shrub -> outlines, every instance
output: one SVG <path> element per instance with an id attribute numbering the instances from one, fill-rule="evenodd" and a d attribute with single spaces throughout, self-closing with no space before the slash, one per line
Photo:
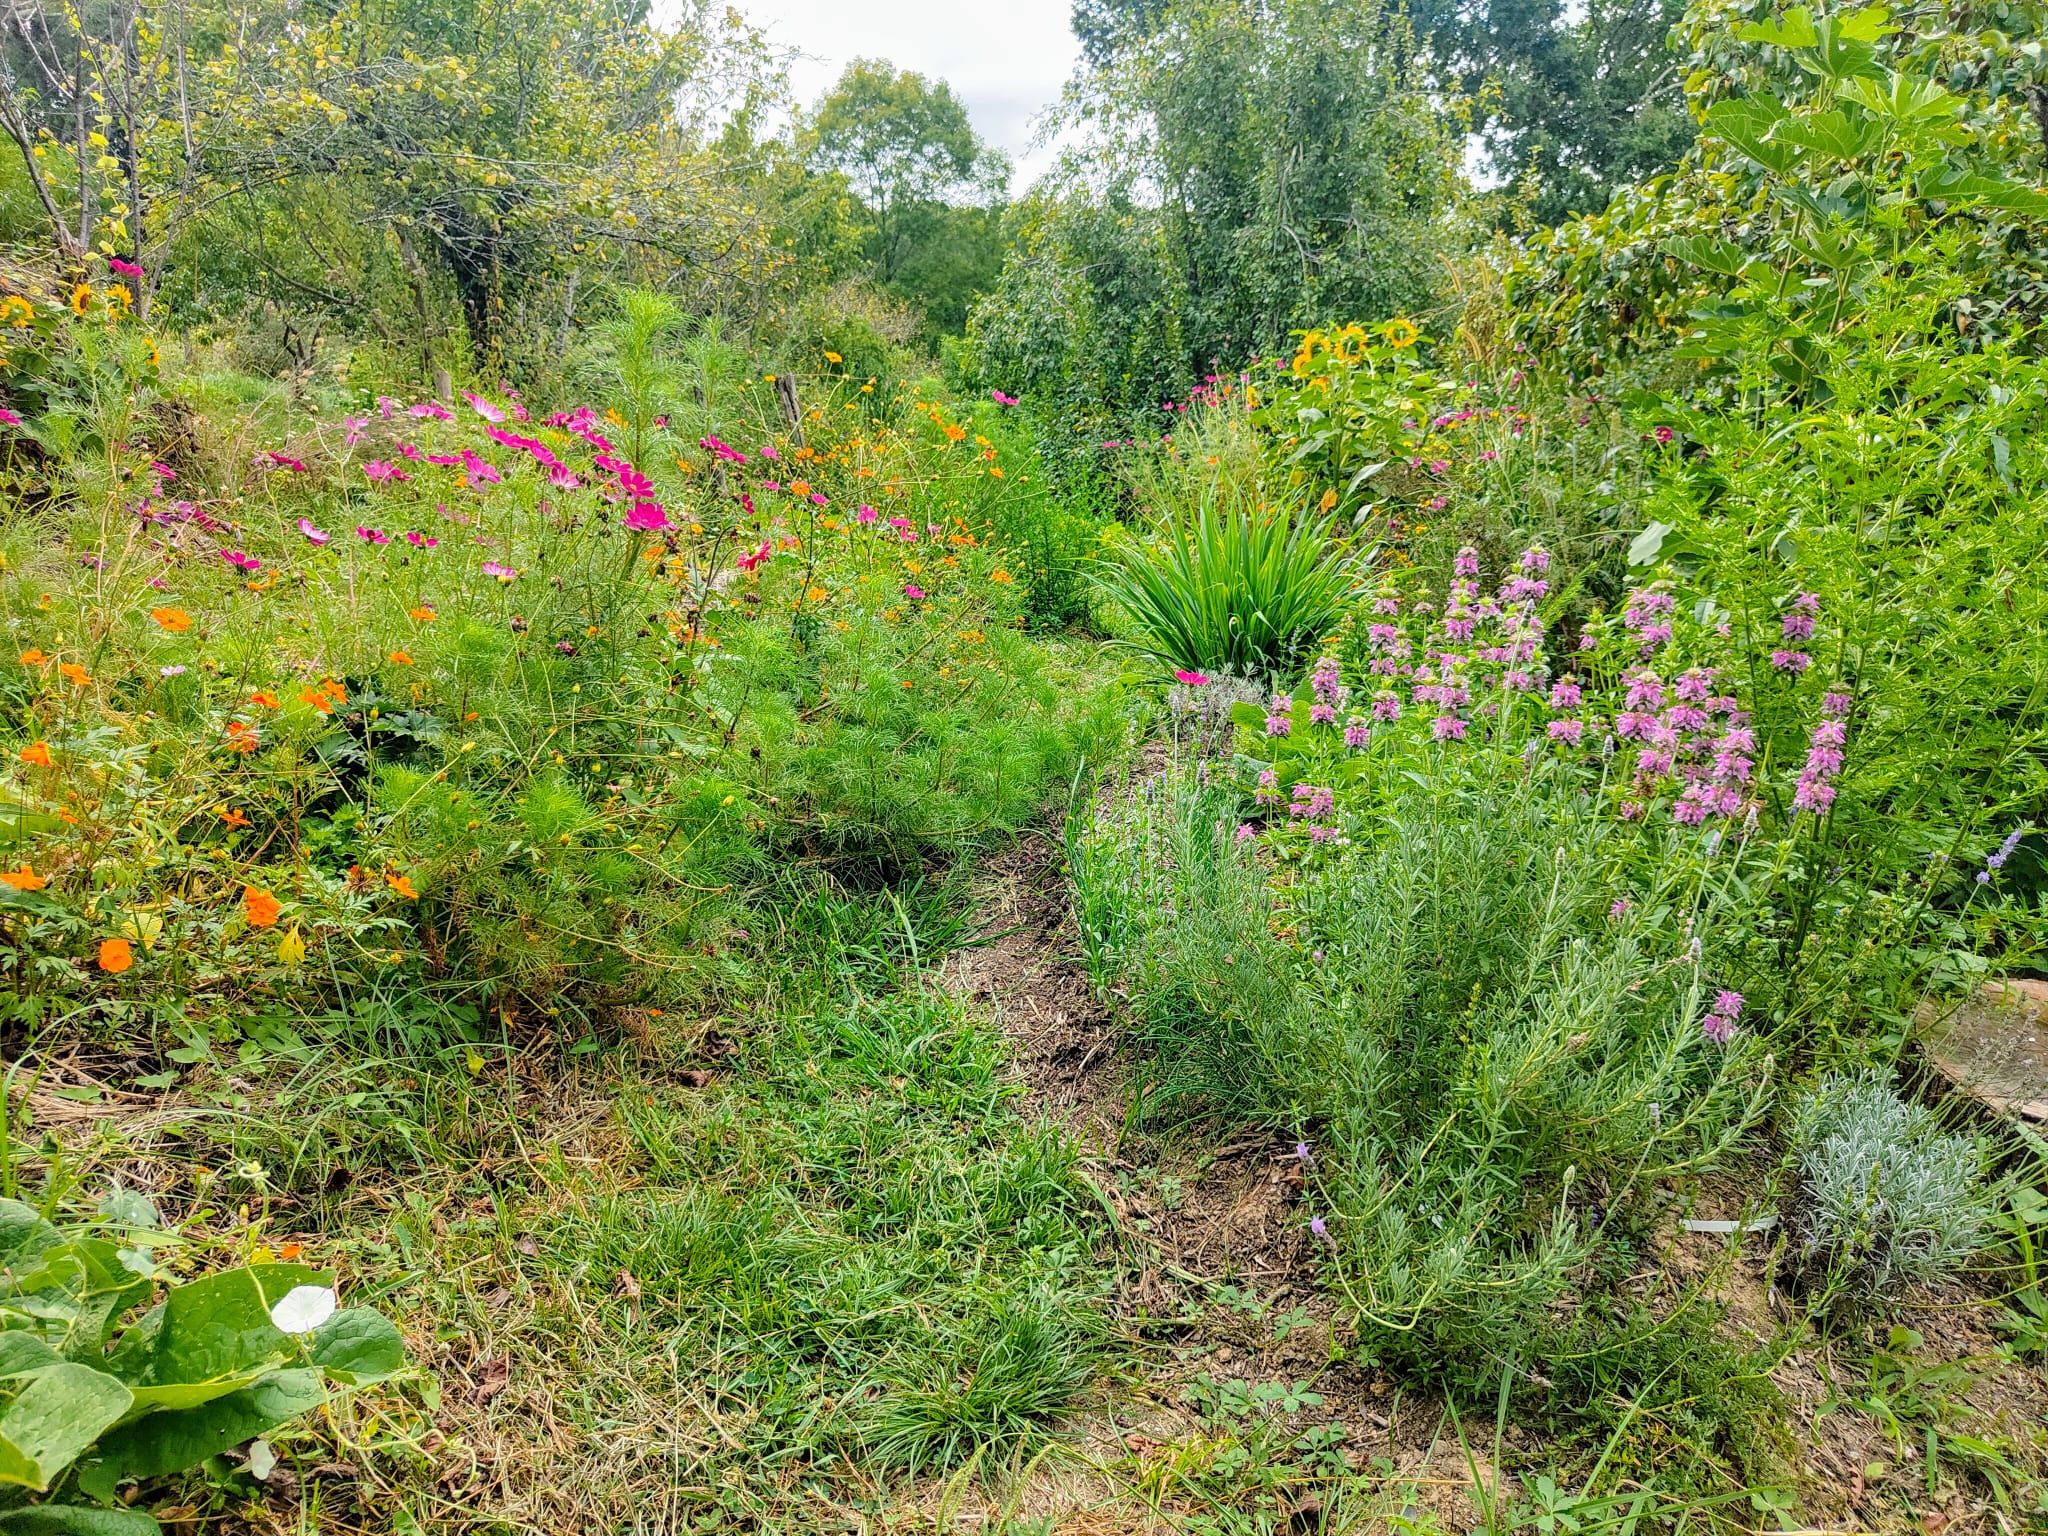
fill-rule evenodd
<path id="1" fill-rule="evenodd" d="M 1830 1075 L 1800 1103 L 1790 1130 L 1791 1151 L 1799 1179 L 1786 1262 L 1790 1279 L 1818 1314 L 1847 1314 L 1894 1297 L 1906 1286 L 1940 1279 L 1965 1264 L 1983 1241 L 1991 1206 L 1980 1184 L 1981 1158 L 1969 1138 L 1940 1132 L 1932 1112 L 1902 1100 L 1877 1070 Z"/>
<path id="2" fill-rule="evenodd" d="M 1768 1094 L 1768 1062 L 1752 1035 L 1715 1029 L 1714 985 L 1682 931 L 1611 915 L 1616 838 L 1556 771 L 1516 775 L 1513 761 L 1442 757 L 1350 841 L 1319 844 L 1310 857 L 1269 867 L 1260 842 L 1239 832 L 1239 792 L 1181 771 L 1114 810 L 1078 843 L 1077 902 L 1097 964 L 1124 981 L 1153 1060 L 1146 1102 L 1275 1123 L 1304 1136 L 1317 1234 L 1327 1242 L 1331 1274 L 1374 1346 L 1426 1364 L 1434 1350 L 1469 1363 L 1539 1326 L 1542 1314 L 1611 1239 L 1616 1216 L 1662 1179 L 1709 1165 L 1759 1120 Z M 1730 896 L 1675 877 L 1669 890 L 1703 927 L 1718 919 Z"/>

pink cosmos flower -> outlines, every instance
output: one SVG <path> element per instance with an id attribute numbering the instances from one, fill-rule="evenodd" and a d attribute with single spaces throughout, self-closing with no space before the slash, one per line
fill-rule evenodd
<path id="1" fill-rule="evenodd" d="M 877 519 L 878 515 L 875 509 L 869 505 L 863 504 L 857 509 L 856 520 L 862 524 L 873 524 Z"/>
<path id="2" fill-rule="evenodd" d="M 404 535 L 407 542 L 416 548 L 432 548 L 437 546 L 439 540 L 414 531 L 409 531 Z"/>
<path id="3" fill-rule="evenodd" d="M 452 420 L 452 412 L 437 401 L 428 400 L 417 403 L 409 408 L 409 414 L 417 418 L 444 420 Z"/>
<path id="4" fill-rule="evenodd" d="M 472 482 L 494 484 L 502 482 L 502 473 L 494 466 L 478 457 L 472 450 L 464 449 L 461 456 L 464 473 Z"/>
<path id="5" fill-rule="evenodd" d="M 390 541 L 389 537 L 376 528 L 365 526 L 358 526 L 355 531 L 357 537 L 373 545 L 388 545 Z"/>
<path id="6" fill-rule="evenodd" d="M 363 429 L 369 425 L 368 418 L 349 415 L 344 415 L 343 422 L 346 433 L 345 439 L 346 444 L 352 446 L 361 440 L 364 434 Z"/>
<path id="7" fill-rule="evenodd" d="M 410 475 L 389 461 L 373 460 L 363 464 L 362 469 L 367 478 L 373 483 L 378 484 L 410 480 Z"/>
<path id="8" fill-rule="evenodd" d="M 636 532 L 655 532 L 667 530 L 671 526 L 661 503 L 649 500 L 636 500 L 631 509 L 625 514 L 624 524 L 627 529 Z"/>
<path id="9" fill-rule="evenodd" d="M 262 562 L 257 558 L 244 552 L 227 550 L 222 550 L 221 554 L 224 561 L 245 571 L 254 572 L 262 569 Z"/>
<path id="10" fill-rule="evenodd" d="M 912 584 L 906 584 L 903 590 L 906 597 L 913 601 L 923 600 L 926 595 L 923 590 Z"/>
<path id="11" fill-rule="evenodd" d="M 331 535 L 321 530 L 308 518 L 302 517 L 297 520 L 298 531 L 311 543 L 317 547 L 327 544 L 331 540 Z"/>
<path id="12" fill-rule="evenodd" d="M 991 397 L 996 403 L 1006 406 L 1014 406 L 1020 403 L 1018 397 L 1008 395 L 999 389 L 991 389 Z"/>
<path id="13" fill-rule="evenodd" d="M 1199 672 L 1180 669 L 1175 669 L 1173 676 L 1181 683 L 1190 687 L 1198 687 L 1207 685 L 1211 681 L 1209 677 Z"/>
<path id="14" fill-rule="evenodd" d="M 495 425 L 506 421 L 506 413 L 500 408 L 472 392 L 464 390 L 463 398 L 479 416 Z"/>
<path id="15" fill-rule="evenodd" d="M 502 582 L 508 583 L 518 578 L 519 572 L 496 562 L 484 562 L 481 568 L 483 574 L 493 577 Z"/>
<path id="16" fill-rule="evenodd" d="M 0 407 L 0 422 L 6 425 L 18 427 L 24 424 L 22 418 L 10 410 Z"/>
<path id="17" fill-rule="evenodd" d="M 571 491 L 581 488 L 582 482 L 568 466 L 557 464 L 549 472 L 548 479 L 551 486 L 560 490 Z"/>
<path id="18" fill-rule="evenodd" d="M 110 257 L 108 261 L 109 268 L 114 272 L 126 277 L 139 280 L 145 277 L 145 271 L 141 266 L 118 257 Z"/>

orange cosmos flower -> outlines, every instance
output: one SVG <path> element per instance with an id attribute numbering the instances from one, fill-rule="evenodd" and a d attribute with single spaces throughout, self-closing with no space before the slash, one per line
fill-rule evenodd
<path id="1" fill-rule="evenodd" d="M 118 974 L 129 970 L 134 962 L 130 945 L 127 940 L 119 938 L 108 938 L 99 945 L 98 963 L 103 972 Z"/>
<path id="2" fill-rule="evenodd" d="M 424 623 L 433 622 L 437 617 L 436 612 L 429 606 L 424 605 L 409 610 L 409 617 L 417 622 Z"/>
<path id="3" fill-rule="evenodd" d="M 243 901 L 245 917 L 252 927 L 270 927 L 276 923 L 281 911 L 281 904 L 270 890 L 245 886 Z"/>
<path id="4" fill-rule="evenodd" d="M 48 663 L 51 659 L 48 654 L 39 649 L 32 648 L 21 653 L 18 658 L 19 665 L 28 666 L 40 666 Z"/>
<path id="5" fill-rule="evenodd" d="M 217 812 L 219 819 L 230 828 L 248 828 L 251 824 L 249 818 L 240 808 L 224 808 Z"/>
<path id="6" fill-rule="evenodd" d="M 162 628 L 171 632 L 181 632 L 191 629 L 192 619 L 184 610 L 173 607 L 158 607 L 150 611 L 150 617 Z"/>
<path id="7" fill-rule="evenodd" d="M 75 663 L 60 664 L 59 670 L 62 675 L 76 686 L 83 686 L 90 681 L 90 674 L 83 666 Z"/>
<path id="8" fill-rule="evenodd" d="M 300 701 L 306 703 L 323 715 L 331 714 L 334 704 L 324 693 L 309 689 L 301 689 L 299 696 Z"/>
<path id="9" fill-rule="evenodd" d="M 251 701 L 262 707 L 275 710 L 281 706 L 275 693 L 267 690 L 257 690 L 251 694 Z"/>
<path id="10" fill-rule="evenodd" d="M 52 759 L 46 742 L 38 741 L 21 750 L 19 756 L 21 761 L 30 765 L 42 767 L 52 767 Z"/>
<path id="11" fill-rule="evenodd" d="M 343 684 L 331 678 L 323 679 L 320 685 L 321 691 L 337 703 L 348 703 L 346 692 Z"/>
<path id="12" fill-rule="evenodd" d="M 410 666 L 415 664 L 414 660 L 408 653 L 401 649 L 390 653 L 389 659 L 391 663 L 404 666 Z"/>
<path id="13" fill-rule="evenodd" d="M 0 873 L 0 881 L 18 892 L 36 891 L 45 888 L 47 882 L 45 878 L 35 874 L 29 863 L 24 863 L 18 870 Z"/>
<path id="14" fill-rule="evenodd" d="M 402 875 L 386 874 L 386 883 L 392 891 L 407 899 L 418 900 L 418 893 L 412 886 L 408 877 Z"/>
<path id="15" fill-rule="evenodd" d="M 990 573 L 990 580 L 1000 584 L 1010 584 L 1013 579 L 1008 573 L 998 568 Z"/>

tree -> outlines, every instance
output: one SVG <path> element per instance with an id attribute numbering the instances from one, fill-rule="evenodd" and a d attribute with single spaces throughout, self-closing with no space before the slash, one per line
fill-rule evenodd
<path id="1" fill-rule="evenodd" d="M 930 337 L 958 333 L 974 296 L 992 283 L 1000 267 L 999 214 L 1010 170 L 1006 156 L 986 145 L 975 132 L 965 106 L 946 82 L 866 59 L 854 61 L 817 106 L 801 137 L 808 164 L 816 173 L 841 179 L 866 216 L 865 254 L 878 282 L 923 314 Z"/>

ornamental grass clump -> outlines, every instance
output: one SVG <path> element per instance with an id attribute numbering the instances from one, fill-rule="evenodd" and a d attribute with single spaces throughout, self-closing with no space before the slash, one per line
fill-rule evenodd
<path id="1" fill-rule="evenodd" d="M 1334 541 L 1327 520 L 1305 509 L 1269 510 L 1245 506 L 1225 507 L 1217 495 L 1203 494 L 1191 515 L 1168 518 L 1151 541 L 1126 545 L 1097 580 L 1131 622 L 1124 643 L 1168 671 L 1229 672 L 1274 679 L 1290 674 L 1313 643 L 1336 626 L 1371 552 L 1348 551 Z"/>
<path id="2" fill-rule="evenodd" d="M 1980 1152 L 1967 1136 L 1942 1132 L 1929 1109 L 1902 1101 L 1878 1071 L 1830 1075 L 1801 1103 L 1791 1129 L 1792 1156 L 1800 1181 L 1784 1263 L 1786 1278 L 1818 1316 L 1849 1316 L 1895 1297 L 1910 1285 L 1937 1281 L 1962 1267 L 1982 1244 L 1990 1205 L 1982 1185 Z"/>

